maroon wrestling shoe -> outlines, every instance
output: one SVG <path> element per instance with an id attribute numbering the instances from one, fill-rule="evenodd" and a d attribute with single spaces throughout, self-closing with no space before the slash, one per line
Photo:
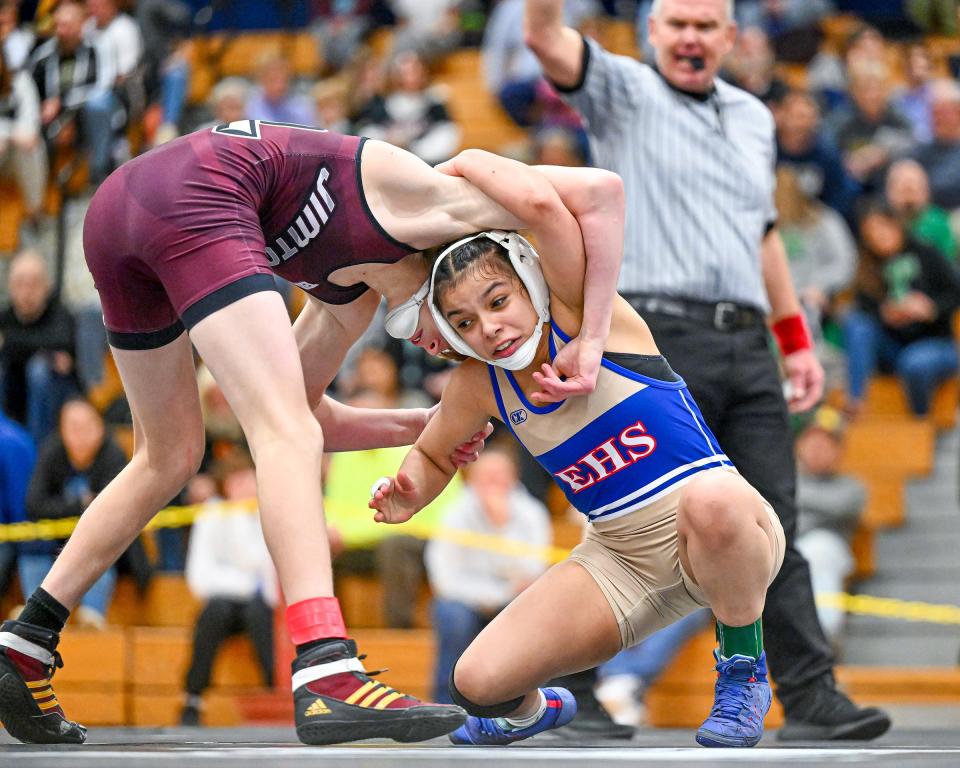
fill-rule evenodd
<path id="1" fill-rule="evenodd" d="M 0 623 L 0 719 L 10 735 L 22 742 L 49 744 L 59 743 L 80 744 L 86 740 L 86 728 L 67 719 L 52 688 L 51 679 L 56 669 L 64 665 L 56 648 L 59 638 L 58 633 L 42 627 L 15 620 Z"/>
<path id="2" fill-rule="evenodd" d="M 365 671 L 353 640 L 346 639 L 328 642 L 299 655 L 293 662 L 293 689 L 297 735 L 301 742 L 311 745 L 326 745 L 375 738 L 388 738 L 401 742 L 416 742 L 448 734 L 467 721 L 466 711 L 457 706 L 426 703 L 372 679 Z"/>

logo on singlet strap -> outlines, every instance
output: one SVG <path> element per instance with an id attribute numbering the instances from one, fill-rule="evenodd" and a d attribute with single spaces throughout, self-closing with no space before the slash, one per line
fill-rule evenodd
<path id="1" fill-rule="evenodd" d="M 521 408 L 510 413 L 509 416 L 511 421 L 514 425 L 518 425 L 523 423 L 527 420 L 528 416 L 527 412 Z"/>
<path id="2" fill-rule="evenodd" d="M 325 186 L 331 174 L 326 167 L 320 167 L 312 191 L 296 217 L 284 227 L 284 233 L 276 237 L 271 245 L 265 248 L 269 265 L 275 267 L 295 256 L 319 235 L 326 225 L 336 206 L 336 202 Z"/>

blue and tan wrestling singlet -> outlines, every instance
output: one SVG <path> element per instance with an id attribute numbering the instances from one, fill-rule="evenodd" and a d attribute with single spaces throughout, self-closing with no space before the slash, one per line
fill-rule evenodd
<path id="1" fill-rule="evenodd" d="M 501 417 L 517 438 L 556 481 L 572 505 L 591 521 L 608 520 L 636 511 L 677 489 L 699 471 L 733 465 L 724 455 L 683 381 L 663 381 L 639 374 L 604 358 L 594 393 L 543 406 L 536 406 L 526 398 L 512 373 L 492 365 L 487 365 Z M 554 325 L 550 337 L 551 356 L 570 339 Z"/>

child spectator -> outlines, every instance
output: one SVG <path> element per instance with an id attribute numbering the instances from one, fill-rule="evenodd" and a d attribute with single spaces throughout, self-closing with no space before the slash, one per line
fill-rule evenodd
<path id="1" fill-rule="evenodd" d="M 201 511 L 192 526 L 185 576 L 193 596 L 206 602 L 196 620 L 191 660 L 185 682 L 186 695 L 181 717 L 182 725 L 199 725 L 202 706 L 201 696 L 209 685 L 214 661 L 219 648 L 228 637 L 243 632 L 250 636 L 266 687 L 273 686 L 273 612 L 278 600 L 278 590 L 273 567 L 255 510 L 243 505 L 256 502 L 257 486 L 253 462 L 246 453 L 238 451 L 215 463 L 213 474 L 226 505 L 215 504 Z M 218 502 L 215 495 L 209 501 Z"/>

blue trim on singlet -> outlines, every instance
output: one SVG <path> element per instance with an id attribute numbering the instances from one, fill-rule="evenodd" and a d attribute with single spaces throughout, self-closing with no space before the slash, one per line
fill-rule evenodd
<path id="1" fill-rule="evenodd" d="M 524 443 L 516 433 L 506 411 L 496 374 L 495 367 L 488 363 L 487 368 L 491 381 L 492 388 L 503 423 L 507 426 L 515 438 L 522 446 Z"/>
<path id="2" fill-rule="evenodd" d="M 565 399 L 560 401 L 542 406 L 537 406 L 531 403 L 527 398 L 513 375 L 512 371 L 505 370 L 506 376 L 518 398 L 523 404 L 527 408 L 534 413 L 540 415 L 546 415 L 556 410 L 565 403 Z M 556 348 L 552 333 L 548 333 L 549 356 L 552 363 L 556 355 Z"/>
<path id="3" fill-rule="evenodd" d="M 723 454 L 713 456 L 711 460 L 697 466 L 689 468 L 683 472 L 671 477 L 649 490 L 611 509 L 607 509 L 598 514 L 582 513 L 591 521 L 605 519 L 633 509 L 642 505 L 661 493 L 668 492 L 687 479 L 700 472 L 709 469 L 722 466 L 734 467 L 733 463 Z"/>
<path id="4" fill-rule="evenodd" d="M 680 376 L 677 381 L 670 382 L 645 376 L 637 373 L 615 363 L 602 356 L 601 361 L 602 366 L 628 379 L 660 388 L 675 390 L 683 389 L 687 385 Z M 565 344 L 570 342 L 570 338 L 555 322 L 551 316 L 551 326 L 556 333 Z"/>

